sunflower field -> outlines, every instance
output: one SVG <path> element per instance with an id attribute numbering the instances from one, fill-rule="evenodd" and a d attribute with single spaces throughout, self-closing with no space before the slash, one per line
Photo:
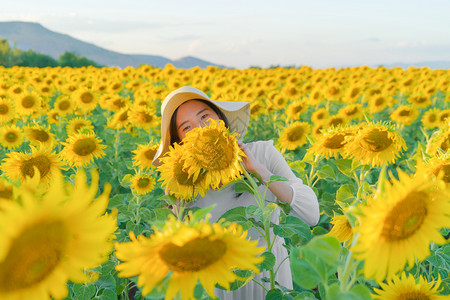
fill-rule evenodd
<path id="1" fill-rule="evenodd" d="M 22 67 L 0 68 L 0 299 L 213 299 L 215 288 L 237 290 L 261 271 L 270 271 L 266 299 L 446 299 L 450 293 L 450 118 L 450 70 L 357 67 L 337 69 L 279 68 L 222 69 L 217 67 L 181 69 L 168 65 L 162 69 L 144 65 L 137 68 L 34 68 Z M 314 190 L 319 200 L 321 220 L 313 227 L 289 215 L 289 206 L 256 200 L 254 206 L 229 211 L 219 223 L 208 222 L 208 209 L 187 210 L 184 218 L 176 217 L 169 207 L 175 200 L 166 194 L 167 179 L 194 185 L 202 173 L 182 177 L 182 169 L 173 168 L 173 176 L 162 175 L 163 169 L 153 167 L 152 161 L 160 142 L 160 104 L 168 93 L 182 86 L 193 86 L 205 92 L 212 100 L 250 102 L 251 111 L 250 124 L 242 142 L 272 140 L 295 174 Z M 271 230 L 285 241 L 292 273 L 293 290 L 276 283 L 272 276 L 279 268 L 269 248 L 263 249 L 246 237 L 246 231 L 253 227 Z M 283 211 L 278 224 L 270 223 L 270 214 L 278 205 Z M 243 193 L 253 186 L 235 185 Z M 284 180 L 275 176 L 270 181 Z"/>

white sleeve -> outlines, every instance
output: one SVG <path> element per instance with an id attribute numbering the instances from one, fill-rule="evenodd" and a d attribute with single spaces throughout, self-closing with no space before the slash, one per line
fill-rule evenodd
<path id="1" fill-rule="evenodd" d="M 291 203 L 291 214 L 298 217 L 312 227 L 318 223 L 320 216 L 320 211 L 317 197 L 312 188 L 304 184 L 300 178 L 296 177 L 283 156 L 274 146 L 272 140 L 265 142 L 266 146 L 265 161 L 266 166 L 271 173 L 287 178 L 293 192 L 293 197 Z"/>

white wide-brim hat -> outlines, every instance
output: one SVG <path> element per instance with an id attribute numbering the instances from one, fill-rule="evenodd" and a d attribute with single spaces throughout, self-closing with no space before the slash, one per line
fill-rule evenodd
<path id="1" fill-rule="evenodd" d="M 250 103 L 246 102 L 230 101 L 212 101 L 205 93 L 198 89 L 190 86 L 186 86 L 171 92 L 163 101 L 161 107 L 161 142 L 157 151 L 153 159 L 153 165 L 158 166 L 161 164 L 159 158 L 164 156 L 164 155 L 169 149 L 171 137 L 170 136 L 170 123 L 172 116 L 177 108 L 182 104 L 190 100 L 201 99 L 209 102 L 216 106 L 225 116 L 228 120 L 229 124 L 229 128 L 231 133 L 235 132 L 239 133 L 239 140 L 244 136 L 248 126 L 250 118 Z"/>

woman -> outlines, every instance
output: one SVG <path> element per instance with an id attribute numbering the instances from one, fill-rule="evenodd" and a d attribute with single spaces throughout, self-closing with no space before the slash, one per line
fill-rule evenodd
<path id="1" fill-rule="evenodd" d="M 195 88 L 186 86 L 171 92 L 163 101 L 161 111 L 161 143 L 152 163 L 157 166 L 161 164 L 159 160 L 169 149 L 169 145 L 182 141 L 188 131 L 200 126 L 204 126 L 209 118 L 216 120 L 223 120 L 230 131 L 239 133 L 241 140 L 247 129 L 250 117 L 250 104 L 245 102 L 225 101 L 213 101 L 203 92 Z M 274 146 L 272 141 L 258 141 L 249 143 L 238 142 L 247 157 L 243 159 L 243 165 L 248 173 L 257 173 L 266 184 L 272 175 L 281 175 L 289 180 L 273 182 L 269 185 L 265 200 L 267 202 L 274 202 L 278 200 L 290 204 L 293 214 L 311 226 L 316 225 L 320 215 L 317 197 L 311 188 L 303 184 L 302 180 L 296 177 L 281 154 Z M 191 206 L 203 208 L 216 204 L 211 213 L 211 221 L 216 222 L 222 214 L 234 207 L 256 205 L 255 199 L 250 193 L 236 194 L 233 184 L 219 190 L 209 190 L 204 197 L 198 196 Z M 252 280 L 247 285 L 233 292 L 216 289 L 216 296 L 222 299 L 263 299 L 266 291 Z M 292 289 L 292 280 L 289 261 L 285 260 L 280 267 L 275 280 L 285 287 Z M 277 237 L 271 252 L 276 256 L 276 267 L 289 255 L 282 245 L 284 239 Z M 249 229 L 249 237 L 253 240 L 258 240 L 260 246 L 265 246 L 264 238 L 254 229 Z M 272 215 L 272 222 L 277 224 L 280 216 L 280 209 L 278 205 Z M 263 277 L 270 277 L 266 271 L 255 278 L 259 281 Z M 267 186 L 261 185 L 258 190 L 263 194 Z"/>

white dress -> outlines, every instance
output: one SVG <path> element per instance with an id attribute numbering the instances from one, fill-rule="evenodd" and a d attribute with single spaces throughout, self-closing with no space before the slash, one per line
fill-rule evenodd
<path id="1" fill-rule="evenodd" d="M 293 198 L 291 204 L 291 215 L 298 217 L 312 227 L 317 224 L 320 215 L 317 197 L 312 189 L 308 186 L 303 184 L 302 180 L 296 177 L 280 152 L 274 147 L 272 139 L 268 141 L 263 141 L 251 142 L 246 144 L 247 148 L 257 161 L 265 165 L 270 172 L 287 178 L 290 185 L 293 191 Z M 224 213 L 233 208 L 241 206 L 257 205 L 253 196 L 248 193 L 244 193 L 237 198 L 232 184 L 220 190 L 209 190 L 204 197 L 197 196 L 197 201 L 192 203 L 189 207 L 195 207 L 204 208 L 216 204 L 211 213 L 211 222 L 216 222 Z M 265 290 L 256 283 L 252 281 L 235 291 L 229 292 L 215 288 L 215 295 L 221 299 L 264 299 L 266 294 Z M 275 280 L 283 286 L 292 290 L 293 285 L 289 262 L 288 258 L 282 264 L 276 276 Z M 281 244 L 285 241 L 281 238 L 277 237 L 273 247 L 272 252 L 276 259 L 275 267 L 288 256 L 287 250 Z M 264 239 L 255 228 L 251 228 L 248 232 L 248 237 L 252 240 L 258 240 L 260 246 L 265 246 L 266 244 Z M 278 205 L 272 215 L 272 223 L 279 224 L 280 209 Z M 265 198 L 266 202 L 276 202 L 277 200 L 274 194 L 268 189 Z M 254 278 L 260 282 L 263 277 L 269 278 L 269 272 L 265 271 Z M 266 187 L 262 184 L 259 188 L 262 196 Z M 270 290 L 270 283 L 265 283 L 266 287 Z"/>

